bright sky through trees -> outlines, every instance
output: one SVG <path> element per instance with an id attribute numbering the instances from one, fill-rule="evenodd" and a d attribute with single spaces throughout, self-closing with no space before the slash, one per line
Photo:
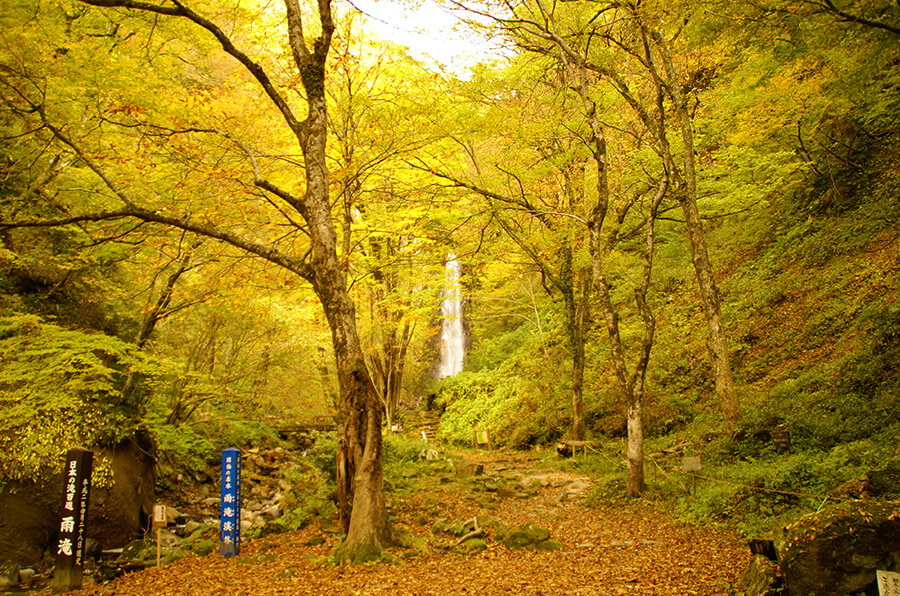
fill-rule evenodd
<path id="1" fill-rule="evenodd" d="M 461 19 L 460 11 L 430 0 L 415 4 L 394 0 L 351 0 L 351 5 L 363 13 L 374 36 L 409 48 L 411 55 L 431 68 L 447 70 L 467 80 L 469 76 L 469 68 L 480 62 L 488 62 L 502 57 L 502 48 L 495 42 L 489 40 L 480 32 L 475 31 Z"/>

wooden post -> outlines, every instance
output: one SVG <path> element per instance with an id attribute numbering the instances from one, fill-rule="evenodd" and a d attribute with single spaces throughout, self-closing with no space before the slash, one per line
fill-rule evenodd
<path id="1" fill-rule="evenodd" d="M 694 473 L 702 470 L 701 457 L 684 457 L 682 461 L 683 471 L 690 474 L 692 480 L 691 485 L 691 489 L 689 490 L 689 494 L 695 494 L 695 485 L 696 477 Z"/>
<path id="2" fill-rule="evenodd" d="M 53 591 L 57 593 L 80 589 L 82 585 L 85 542 L 85 523 L 87 515 L 92 469 L 93 454 L 90 450 L 80 449 L 72 449 L 67 452 L 63 475 L 64 481 L 64 488 L 59 526 L 59 534 L 56 546 L 56 563 L 52 585 Z"/>
<path id="3" fill-rule="evenodd" d="M 158 504 L 154 506 L 153 513 L 152 528 L 156 529 L 157 551 L 156 562 L 156 566 L 160 567 L 161 549 L 161 529 L 167 526 L 167 519 L 166 506 Z"/>

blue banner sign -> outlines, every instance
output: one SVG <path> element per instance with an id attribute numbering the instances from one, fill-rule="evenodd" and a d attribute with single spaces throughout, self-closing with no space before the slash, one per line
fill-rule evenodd
<path id="1" fill-rule="evenodd" d="M 241 477 L 241 451 L 235 447 L 223 450 L 221 458 L 221 493 L 220 516 L 220 553 L 225 556 L 239 555 L 240 547 L 240 529 L 241 495 L 240 491 Z"/>

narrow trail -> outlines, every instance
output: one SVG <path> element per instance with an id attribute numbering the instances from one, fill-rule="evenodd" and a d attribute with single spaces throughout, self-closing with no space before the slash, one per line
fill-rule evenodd
<path id="1" fill-rule="evenodd" d="M 500 460 L 484 456 L 486 478 L 516 478 L 520 485 L 534 488 L 514 495 L 479 490 L 469 491 L 454 483 L 391 498 L 392 520 L 396 529 L 429 540 L 429 553 L 398 549 L 395 562 L 355 566 L 335 566 L 325 563 L 339 537 L 321 533 L 315 524 L 300 531 L 252 541 L 243 546 L 241 556 L 227 559 L 215 554 L 204 557 L 189 555 L 165 567 L 133 573 L 108 584 L 87 586 L 77 594 L 84 596 L 158 594 L 187 595 L 375 595 L 518 594 L 541 595 L 728 595 L 751 555 L 738 536 L 677 522 L 647 503 L 632 502 L 587 509 L 583 503 L 592 479 L 566 471 L 534 469 L 526 460 Z M 477 515 L 490 515 L 511 527 L 527 523 L 544 526 L 564 548 L 556 551 L 512 550 L 490 539 L 487 550 L 463 554 L 453 547 L 456 538 L 432 534 L 431 527 L 438 519 L 464 520 Z M 324 544 L 307 545 L 312 537 L 325 537 Z"/>

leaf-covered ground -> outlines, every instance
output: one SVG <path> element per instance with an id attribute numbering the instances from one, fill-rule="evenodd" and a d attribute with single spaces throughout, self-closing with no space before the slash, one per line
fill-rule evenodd
<path id="1" fill-rule="evenodd" d="M 492 493 L 473 492 L 455 482 L 391 499 L 395 528 L 427 540 L 427 552 L 414 549 L 390 549 L 391 561 L 358 566 L 334 566 L 326 562 L 339 537 L 321 533 L 316 525 L 297 532 L 252 541 L 244 545 L 240 556 L 227 559 L 215 554 L 204 557 L 189 556 L 162 568 L 133 573 L 105 585 L 88 585 L 76 595 L 110 595 L 165 594 L 192 595 L 265 595 L 269 594 L 362 595 L 528 594 L 537 595 L 711 595 L 728 594 L 750 558 L 749 551 L 736 535 L 676 522 L 647 503 L 633 502 L 586 509 L 583 494 L 566 494 L 564 489 L 571 481 L 591 482 L 589 478 L 566 472 L 540 472 L 546 485 L 527 496 L 498 497 Z M 439 518 L 461 521 L 484 513 L 509 526 L 531 523 L 546 527 L 563 548 L 557 551 L 511 550 L 488 537 L 486 551 L 466 554 L 455 547 L 456 537 L 431 533 L 432 524 Z M 493 463 L 490 468 L 522 473 L 506 464 Z M 307 542 L 322 535 L 326 543 L 311 546 Z"/>

